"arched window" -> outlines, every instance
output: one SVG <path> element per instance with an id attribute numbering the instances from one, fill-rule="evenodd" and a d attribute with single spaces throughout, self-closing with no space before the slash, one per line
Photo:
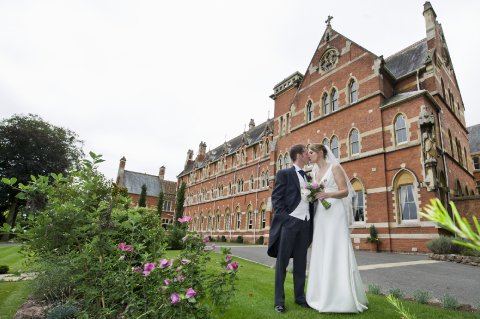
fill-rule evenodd
<path id="1" fill-rule="evenodd" d="M 441 83 L 442 95 L 445 101 L 446 101 L 446 96 L 444 83 L 442 78 L 441 80 Z"/>
<path id="2" fill-rule="evenodd" d="M 224 214 L 225 222 L 225 230 L 230 230 L 231 224 L 231 217 L 229 208 L 226 208 L 225 211 L 225 216 Z"/>
<path id="3" fill-rule="evenodd" d="M 285 126 L 286 126 L 285 130 L 285 134 L 289 133 L 289 128 L 290 130 L 289 125 L 290 115 L 288 112 L 286 115 Z"/>
<path id="4" fill-rule="evenodd" d="M 456 180 L 455 185 L 455 196 L 462 196 L 462 191 L 461 187 L 460 182 L 457 178 Z"/>
<path id="5" fill-rule="evenodd" d="M 289 154 L 285 154 L 284 157 L 285 168 L 289 168 L 291 166 Z"/>
<path id="6" fill-rule="evenodd" d="M 349 95 L 349 102 L 350 104 L 355 103 L 358 99 L 358 84 L 353 78 L 349 83 L 348 89 Z"/>
<path id="7" fill-rule="evenodd" d="M 248 225 L 248 229 L 253 229 L 253 214 L 251 205 L 249 205 L 247 209 Z"/>
<path id="8" fill-rule="evenodd" d="M 354 179 L 351 183 L 355 193 L 354 197 L 352 199 L 353 217 L 353 221 L 356 222 L 364 222 L 365 220 L 365 211 L 364 188 L 360 181 L 358 179 Z"/>
<path id="9" fill-rule="evenodd" d="M 400 223 L 401 221 L 418 220 L 417 193 L 415 186 L 415 179 L 413 175 L 409 172 L 404 170 L 404 171 L 398 174 L 395 179 L 394 187 L 396 194 L 398 214 Z"/>
<path id="10" fill-rule="evenodd" d="M 330 144 L 329 139 L 328 138 L 324 138 L 322 142 L 322 143 L 324 146 L 328 146 L 329 148 Z"/>
<path id="11" fill-rule="evenodd" d="M 255 159 L 257 158 L 257 147 L 255 144 L 252 148 L 252 158 Z"/>
<path id="12" fill-rule="evenodd" d="M 266 210 L 265 205 L 263 202 L 260 209 L 261 215 L 261 227 L 263 230 L 266 226 Z"/>
<path id="13" fill-rule="evenodd" d="M 313 106 L 312 101 L 309 100 L 306 107 L 306 118 L 307 122 L 309 122 L 313 120 Z"/>
<path id="14" fill-rule="evenodd" d="M 280 154 L 278 160 L 278 167 L 279 171 L 281 169 L 283 169 L 283 155 Z"/>
<path id="15" fill-rule="evenodd" d="M 338 138 L 335 136 L 331 137 L 330 148 L 332 152 L 337 159 L 339 158 L 339 149 Z"/>
<path id="16" fill-rule="evenodd" d="M 407 133 L 406 124 L 404 116 L 400 114 L 396 117 L 394 126 L 395 130 L 395 138 L 396 144 L 401 144 L 407 142 Z"/>
<path id="17" fill-rule="evenodd" d="M 469 162 L 467 156 L 466 148 L 464 146 L 464 150 L 463 155 L 465 156 L 463 156 L 465 160 L 464 167 L 468 169 L 468 165 L 469 167 L 468 162 Z"/>
<path id="18" fill-rule="evenodd" d="M 265 141 L 264 150 L 264 154 L 265 156 L 269 154 L 269 141 L 267 138 Z"/>
<path id="19" fill-rule="evenodd" d="M 458 139 L 456 139 L 457 153 L 458 157 L 458 161 L 460 165 L 463 165 L 463 160 L 461 147 L 460 143 Z"/>
<path id="20" fill-rule="evenodd" d="M 241 223 L 241 216 L 240 207 L 237 207 L 236 212 L 236 229 L 240 229 Z"/>
<path id="21" fill-rule="evenodd" d="M 360 153 L 359 134 L 357 130 L 355 129 L 353 129 L 350 134 L 350 139 L 349 137 L 350 143 L 350 155 L 355 155 Z"/>
<path id="22" fill-rule="evenodd" d="M 330 103 L 329 97 L 327 93 L 323 93 L 325 94 L 322 97 L 322 105 L 323 115 L 326 115 L 330 113 L 330 107 L 329 103 Z"/>
<path id="23" fill-rule="evenodd" d="M 279 136 L 282 136 L 283 134 L 284 121 L 283 116 L 280 117 L 279 126 Z"/>
<path id="24" fill-rule="evenodd" d="M 255 176 L 251 175 L 250 180 L 250 190 L 253 190 L 254 188 L 254 177 Z"/>
<path id="25" fill-rule="evenodd" d="M 448 133 L 450 146 L 451 156 L 454 157 L 454 148 L 451 132 L 449 128 Z"/>
<path id="26" fill-rule="evenodd" d="M 338 93 L 336 89 L 332 89 L 331 96 L 331 108 L 333 112 L 338 110 L 339 109 L 338 98 Z"/>
<path id="27" fill-rule="evenodd" d="M 266 173 L 262 172 L 261 177 L 261 187 L 264 188 L 265 186 L 265 174 Z"/>

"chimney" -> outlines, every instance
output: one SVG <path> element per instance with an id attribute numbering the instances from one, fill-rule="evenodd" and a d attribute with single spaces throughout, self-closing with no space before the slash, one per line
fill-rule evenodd
<path id="1" fill-rule="evenodd" d="M 193 150 L 189 149 L 187 152 L 187 156 L 184 166 L 185 169 L 190 161 L 191 162 L 193 159 Z"/>
<path id="2" fill-rule="evenodd" d="M 203 141 L 199 144 L 199 148 L 198 153 L 196 159 L 198 161 L 203 161 L 205 159 L 206 153 L 206 142 L 203 142 Z"/>
<path id="3" fill-rule="evenodd" d="M 436 24 L 436 14 L 432 6 L 428 0 L 424 5 L 424 9 L 423 14 L 425 19 L 426 29 L 427 38 L 427 42 L 430 40 L 435 38 Z"/>
<path id="4" fill-rule="evenodd" d="M 255 124 L 254 119 L 250 119 L 249 126 L 249 130 L 253 129 L 255 126 Z"/>
<path id="5" fill-rule="evenodd" d="M 164 180 L 165 170 L 165 166 L 162 165 L 159 170 L 159 176 L 160 180 Z"/>
<path id="6" fill-rule="evenodd" d="M 116 183 L 118 187 L 123 187 L 123 181 L 124 173 L 126 162 L 126 158 L 123 156 L 120 160 Z"/>

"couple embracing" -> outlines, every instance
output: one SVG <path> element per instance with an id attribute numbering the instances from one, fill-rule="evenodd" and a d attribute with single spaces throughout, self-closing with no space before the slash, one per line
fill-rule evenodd
<path id="1" fill-rule="evenodd" d="M 322 144 L 309 144 L 308 148 L 303 145 L 294 145 L 289 152 L 294 166 L 278 171 L 272 196 L 274 215 L 271 225 L 268 251 L 268 255 L 276 259 L 274 310 L 280 313 L 285 312 L 284 282 L 290 258 L 293 258 L 293 274 L 295 303 L 306 308 L 312 308 L 320 312 L 341 313 L 358 313 L 367 309 L 367 299 L 357 265 L 350 239 L 349 227 L 352 217 L 352 199 L 354 192 L 345 172 L 330 149 Z M 322 187 L 322 191 L 315 194 L 313 202 L 300 191 L 306 188 L 308 184 L 314 182 Z M 311 244 L 311 251 L 307 291 L 305 295 L 307 251 Z M 309 162 L 313 164 L 311 177 L 306 175 L 303 168 Z"/>

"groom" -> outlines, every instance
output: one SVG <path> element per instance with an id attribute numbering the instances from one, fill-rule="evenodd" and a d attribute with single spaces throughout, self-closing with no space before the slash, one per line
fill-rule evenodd
<path id="1" fill-rule="evenodd" d="M 305 186 L 307 179 L 303 170 L 304 165 L 308 163 L 307 148 L 303 145 L 294 145 L 290 150 L 290 156 L 293 163 L 292 167 L 277 171 L 275 186 L 272 195 L 272 200 L 274 215 L 270 229 L 269 244 L 267 254 L 272 257 L 276 257 L 275 288 L 274 308 L 276 312 L 282 313 L 286 311 L 285 305 L 284 284 L 289 259 L 293 257 L 293 274 L 295 303 L 305 307 L 309 307 L 306 301 L 304 290 L 306 273 L 307 251 L 312 239 L 312 230 L 313 212 L 308 201 L 302 198 L 300 189 Z"/>

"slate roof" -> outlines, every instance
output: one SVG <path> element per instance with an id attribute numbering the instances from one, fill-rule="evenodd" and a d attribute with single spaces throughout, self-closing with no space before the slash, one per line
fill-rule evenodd
<path id="1" fill-rule="evenodd" d="M 136 194 L 141 194 L 141 188 L 144 183 L 147 187 L 147 195 L 157 197 L 162 190 L 162 186 L 160 180 L 158 176 L 151 175 L 130 171 L 125 170 L 123 178 L 123 185 L 127 188 L 129 193 Z"/>
<path id="2" fill-rule="evenodd" d="M 427 90 L 420 90 L 418 91 L 413 91 L 401 93 L 395 95 L 385 100 L 381 108 L 385 108 L 394 104 L 396 104 L 416 96 L 424 94 Z"/>
<path id="3" fill-rule="evenodd" d="M 469 139 L 470 151 L 471 153 L 475 153 L 480 152 L 480 124 L 478 124 L 467 128 L 469 133 Z"/>
<path id="4" fill-rule="evenodd" d="M 385 66 L 392 75 L 397 79 L 414 71 L 424 65 L 427 58 L 427 43 L 426 39 L 423 39 L 385 59 Z"/>
<path id="5" fill-rule="evenodd" d="M 187 165 L 181 173 L 176 177 L 180 177 L 185 175 L 197 168 L 201 168 L 207 165 L 208 163 L 217 161 L 221 158 L 223 154 L 231 154 L 237 151 L 241 146 L 246 145 L 252 145 L 259 142 L 262 138 L 267 130 L 273 133 L 273 119 L 269 119 L 238 136 L 211 150 L 207 153 L 205 158 L 202 162 L 195 161 L 187 163 Z"/>

